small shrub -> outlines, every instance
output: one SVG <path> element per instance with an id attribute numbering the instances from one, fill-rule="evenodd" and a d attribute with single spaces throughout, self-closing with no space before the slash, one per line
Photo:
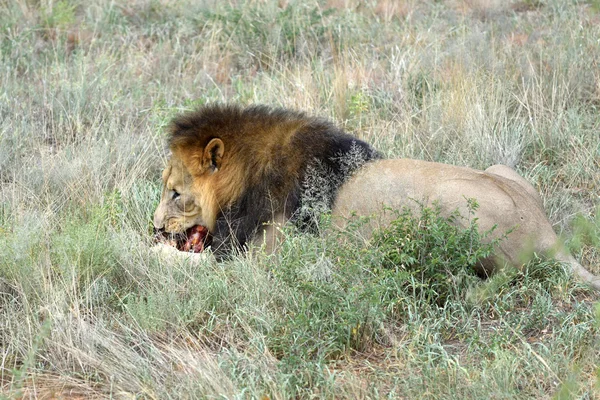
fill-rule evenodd
<path id="1" fill-rule="evenodd" d="M 388 275 L 390 271 L 394 274 L 400 274 L 405 278 L 404 289 L 418 297 L 422 297 L 428 302 L 442 305 L 450 298 L 463 298 L 463 293 L 478 280 L 476 268 L 480 260 L 489 257 L 500 239 L 484 243 L 485 239 L 495 228 L 483 233 L 479 233 L 477 221 L 474 214 L 479 205 L 473 200 L 468 200 L 469 217 L 463 217 L 457 210 L 446 217 L 442 215 L 439 205 L 429 208 L 419 203 L 420 215 L 415 215 L 407 208 L 397 213 L 397 218 L 385 229 L 375 235 L 373 241 L 373 246 L 378 247 L 382 253 L 381 266 L 382 270 L 374 269 L 374 273 Z M 459 220 L 466 220 L 468 224 L 464 230 L 458 223 Z"/>

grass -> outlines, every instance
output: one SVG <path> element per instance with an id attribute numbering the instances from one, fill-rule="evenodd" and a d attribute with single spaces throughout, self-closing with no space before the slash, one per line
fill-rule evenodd
<path id="1" fill-rule="evenodd" d="M 160 196 L 160 172 L 167 157 L 163 128 L 174 114 L 212 101 L 262 103 L 293 108 L 329 118 L 391 157 L 410 157 L 481 168 L 500 162 L 513 166 L 540 191 L 548 216 L 576 256 L 594 272 L 599 274 L 600 140 L 599 14 L 597 1 L 487 1 L 337 0 L 260 2 L 250 1 L 40 1 L 17 0 L 0 3 L 0 398 L 90 397 L 95 398 L 600 398 L 600 314 L 597 295 L 576 282 L 564 268 L 551 260 L 534 259 L 520 271 L 506 270 L 484 281 L 470 269 L 465 240 L 472 232 L 455 232 L 429 209 L 422 215 L 402 216 L 390 231 L 382 232 L 378 246 L 363 247 L 334 237 L 321 240 L 291 232 L 280 254 L 270 258 L 258 254 L 218 264 L 212 261 L 168 260 L 150 251 L 151 216 Z M 426 247 L 442 251 L 437 265 L 414 261 Z M 393 253 L 408 234 L 419 236 L 414 252 Z M 415 220 L 435 221 L 435 238 L 414 230 Z"/>

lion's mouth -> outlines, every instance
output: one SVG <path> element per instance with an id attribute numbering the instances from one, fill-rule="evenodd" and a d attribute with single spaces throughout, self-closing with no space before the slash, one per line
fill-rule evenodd
<path id="1" fill-rule="evenodd" d="M 164 232 L 159 232 L 156 236 L 156 240 L 161 243 L 169 245 L 176 248 L 181 251 L 185 252 L 200 253 L 210 244 L 210 237 L 208 229 L 201 225 L 196 225 L 186 230 L 184 233 L 171 234 Z"/>

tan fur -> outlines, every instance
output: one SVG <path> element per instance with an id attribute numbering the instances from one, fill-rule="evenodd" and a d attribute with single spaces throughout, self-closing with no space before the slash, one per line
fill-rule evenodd
<path id="1" fill-rule="evenodd" d="M 512 231 L 500 244 L 493 260 L 488 260 L 483 265 L 489 273 L 505 261 L 518 267 L 533 253 L 548 255 L 568 264 L 578 276 L 600 291 L 600 279 L 589 273 L 569 254 L 557 237 L 543 210 L 539 196 L 532 186 L 507 166 L 494 166 L 485 171 L 417 160 L 396 159 L 375 161 L 366 165 L 341 187 L 333 207 L 334 220 L 338 227 L 344 227 L 354 214 L 374 217 L 370 223 L 362 228 L 360 233 L 367 241 L 374 230 L 387 225 L 396 215 L 385 208 L 400 209 L 407 207 L 417 211 L 419 201 L 430 206 L 435 200 L 439 203 L 443 214 L 448 215 L 457 208 L 464 217 L 468 215 L 467 198 L 475 198 L 479 205 L 475 215 L 481 232 L 497 226 L 488 240 L 492 240 Z M 461 221 L 464 226 L 469 222 Z"/>
<path id="2" fill-rule="evenodd" d="M 489 174 L 493 174 L 498 175 L 513 181 L 522 187 L 535 201 L 543 211 L 543 203 L 541 198 L 539 194 L 535 188 L 527 181 L 522 177 L 513 169 L 505 165 L 498 164 L 487 168 L 485 172 Z"/>
<path id="3" fill-rule="evenodd" d="M 197 193 L 199 205 L 206 210 L 207 215 L 205 217 L 209 223 L 209 227 L 214 226 L 219 207 L 227 206 L 233 199 L 237 199 L 244 188 L 243 182 L 247 182 L 246 178 L 247 172 L 243 166 L 230 161 L 230 157 L 225 158 L 221 157 L 221 162 L 216 172 L 220 172 L 218 176 L 211 172 L 206 165 L 206 155 L 204 149 L 186 149 L 174 148 L 171 160 L 179 160 L 189 174 L 194 177 L 193 183 L 195 192 Z"/>
<path id="4" fill-rule="evenodd" d="M 218 204 L 214 196 L 213 190 L 205 179 L 198 179 L 191 175 L 185 163 L 175 154 L 163 172 L 163 189 L 160 202 L 154 217 L 154 225 L 162 227 L 168 232 L 181 232 L 190 227 L 197 224 L 209 227 L 214 226 L 215 215 L 218 211 Z M 180 194 L 180 199 L 172 199 L 174 190 Z"/>

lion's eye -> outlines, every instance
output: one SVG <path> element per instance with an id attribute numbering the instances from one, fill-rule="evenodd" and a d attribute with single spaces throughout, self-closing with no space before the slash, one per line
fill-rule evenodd
<path id="1" fill-rule="evenodd" d="M 172 200 L 176 200 L 177 199 L 180 197 L 180 193 L 178 193 L 178 192 L 174 190 L 172 196 Z"/>

